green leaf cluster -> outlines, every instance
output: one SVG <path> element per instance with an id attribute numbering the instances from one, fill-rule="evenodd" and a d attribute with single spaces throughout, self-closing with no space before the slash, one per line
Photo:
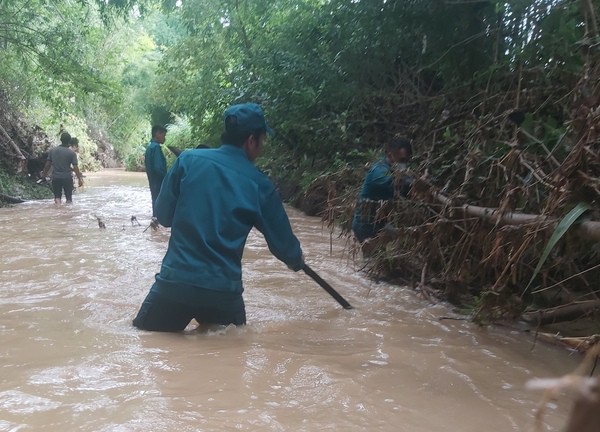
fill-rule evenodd
<path id="1" fill-rule="evenodd" d="M 333 160 L 337 166 L 362 162 L 356 155 L 370 156 L 395 134 L 413 135 L 424 132 L 421 114 L 444 92 L 476 93 L 493 91 L 507 82 L 505 77 L 526 70 L 520 89 L 571 78 L 583 68 L 578 47 L 587 46 L 580 2 L 569 0 L 525 0 L 468 2 L 377 0 L 162 0 L 33 0 L 25 2 L 2 0 L 0 11 L 0 45 L 7 60 L 0 65 L 0 85 L 18 105 L 32 108 L 47 127 L 55 127 L 74 116 L 84 122 L 88 129 L 105 131 L 121 159 L 138 160 L 141 146 L 148 141 L 151 123 L 174 124 L 185 119 L 187 140 L 217 145 L 222 127 L 222 111 L 231 104 L 248 100 L 262 104 L 277 135 L 270 141 L 265 159 L 285 166 L 299 160 L 300 169 L 317 172 L 327 169 Z M 564 129 L 560 122 L 545 129 L 554 131 L 549 139 L 557 142 Z M 551 112 L 556 119 L 562 113 Z M 454 134 L 450 126 L 445 133 Z"/>
<path id="2" fill-rule="evenodd" d="M 229 104 L 251 100 L 263 105 L 277 134 L 271 145 L 272 152 L 283 152 L 299 160 L 307 154 L 311 165 L 326 166 L 339 156 L 379 148 L 395 133 L 414 133 L 416 115 L 429 97 L 451 89 L 463 89 L 475 93 L 491 86 L 496 80 L 521 68 L 540 69 L 549 74 L 564 74 L 581 64 L 573 45 L 583 37 L 580 9 L 576 2 L 551 0 L 488 2 L 297 0 L 258 0 L 250 2 L 235 0 L 186 0 L 175 13 L 186 33 L 164 53 L 158 72 L 157 86 L 170 111 L 187 115 L 195 134 L 203 141 L 217 141 L 221 127 L 221 113 Z"/>

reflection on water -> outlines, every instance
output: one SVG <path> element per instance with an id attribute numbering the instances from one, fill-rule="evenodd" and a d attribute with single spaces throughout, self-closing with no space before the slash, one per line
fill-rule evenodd
<path id="1" fill-rule="evenodd" d="M 201 333 L 193 331 L 178 335 L 140 332 L 130 325 L 157 272 L 169 238 L 169 230 L 146 230 L 150 220 L 150 196 L 144 174 L 109 170 L 88 176 L 86 189 L 74 196 L 74 206 L 57 206 L 48 201 L 34 202 L 0 210 L 1 269 L 0 274 L 0 335 L 3 348 L 0 355 L 0 431 L 64 430 L 69 431 L 211 431 L 234 430 L 269 431 L 369 430 L 388 431 L 528 431 L 540 395 L 523 390 L 529 378 L 558 376 L 574 370 L 580 359 L 554 347 L 533 344 L 525 335 L 498 329 L 483 329 L 463 321 L 440 321 L 438 317 L 451 314 L 444 305 L 424 304 L 410 289 L 369 282 L 344 254 L 344 242 L 334 238 L 331 255 L 329 234 L 322 230 L 320 221 L 289 209 L 292 224 L 303 245 L 307 262 L 356 308 L 350 311 L 342 309 L 325 291 L 302 273 L 293 273 L 271 256 L 260 234 L 252 232 L 244 256 L 244 279 L 248 326 Z M 568 409 L 567 403 L 551 409 L 548 430 L 559 431 Z M 95 217 L 102 217 L 107 229 L 99 230 Z M 130 216 L 136 216 L 142 225 L 133 227 Z"/>

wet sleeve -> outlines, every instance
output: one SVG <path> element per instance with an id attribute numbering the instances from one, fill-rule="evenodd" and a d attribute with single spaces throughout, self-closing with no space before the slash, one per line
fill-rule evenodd
<path id="1" fill-rule="evenodd" d="M 155 204 L 156 210 L 156 216 L 160 224 L 166 227 L 171 227 L 179 195 L 180 187 L 180 180 L 182 167 L 179 159 L 177 159 L 163 180 L 161 188 Z"/>
<path id="2" fill-rule="evenodd" d="M 283 262 L 290 268 L 295 271 L 301 270 L 304 266 L 304 260 L 302 251 L 299 240 L 293 233 L 289 220 L 282 203 L 275 189 L 271 187 L 264 196 L 261 196 L 261 205 L 260 214 L 257 222 L 256 227 L 264 236 L 270 251 L 277 258 Z"/>

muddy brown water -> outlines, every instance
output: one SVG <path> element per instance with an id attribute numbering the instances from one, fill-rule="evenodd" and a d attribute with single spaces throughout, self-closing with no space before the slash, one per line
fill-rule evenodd
<path id="1" fill-rule="evenodd" d="M 0 431 L 368 431 L 530 431 L 541 394 L 524 389 L 526 381 L 535 377 L 556 377 L 575 370 L 581 357 L 556 347 L 536 344 L 525 334 L 500 328 L 483 329 L 467 322 L 438 319 L 454 313 L 449 306 L 426 303 L 410 289 L 369 281 L 346 255 L 344 241 L 331 237 L 318 220 L 288 208 L 291 221 L 303 247 L 308 264 L 356 308 L 350 311 L 342 309 L 322 288 L 302 273 L 293 273 L 270 254 L 260 234 L 250 233 L 244 256 L 244 279 L 248 326 L 201 333 L 163 334 L 138 331 L 130 323 L 151 284 L 166 249 L 169 230 L 145 231 L 150 219 L 150 196 L 144 174 L 110 170 L 88 175 L 85 189 L 74 195 L 74 206 L 57 206 L 49 201 L 31 202 L 0 210 L 1 269 L 0 274 Z M 564 425 L 570 403 L 566 397 L 549 406 L 545 430 L 558 431 Z M 103 219 L 107 230 L 99 230 L 95 216 Z M 130 216 L 135 215 L 142 225 L 132 226 Z"/>

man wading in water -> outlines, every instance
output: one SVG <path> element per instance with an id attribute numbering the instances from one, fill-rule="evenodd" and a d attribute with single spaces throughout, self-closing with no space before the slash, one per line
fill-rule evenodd
<path id="1" fill-rule="evenodd" d="M 193 318 L 200 324 L 243 325 L 247 322 L 242 294 L 241 259 L 248 234 L 254 226 L 263 233 L 271 252 L 295 272 L 304 268 L 304 260 L 299 241 L 293 233 L 286 212 L 275 188 L 269 179 L 254 166 L 253 162 L 259 154 L 269 129 L 260 106 L 248 103 L 232 106 L 224 112 L 225 130 L 222 136 L 222 146 L 216 149 L 195 149 L 182 152 L 164 179 L 156 204 L 156 216 L 161 225 L 172 228 L 168 249 L 159 272 L 133 323 L 139 329 L 175 332 L 183 331 Z"/>
<path id="2" fill-rule="evenodd" d="M 151 193 L 152 205 L 152 214 L 153 218 L 156 217 L 156 208 L 155 210 L 156 200 L 160 191 L 162 182 L 167 172 L 167 166 L 166 159 L 162 151 L 161 145 L 164 143 L 167 131 L 164 127 L 157 125 L 153 125 L 151 132 L 152 138 L 145 151 L 145 168 Z"/>
<path id="3" fill-rule="evenodd" d="M 83 186 L 83 177 L 78 167 L 77 154 L 69 147 L 71 143 L 71 136 L 67 132 L 63 132 L 60 137 L 61 141 L 61 145 L 55 147 L 50 150 L 48 154 L 48 158 L 41 176 L 43 180 L 52 166 L 52 188 L 54 195 L 54 202 L 60 205 L 62 198 L 62 192 L 64 191 L 66 203 L 72 203 L 73 186 L 72 170 L 77 175 L 79 188 Z"/>

